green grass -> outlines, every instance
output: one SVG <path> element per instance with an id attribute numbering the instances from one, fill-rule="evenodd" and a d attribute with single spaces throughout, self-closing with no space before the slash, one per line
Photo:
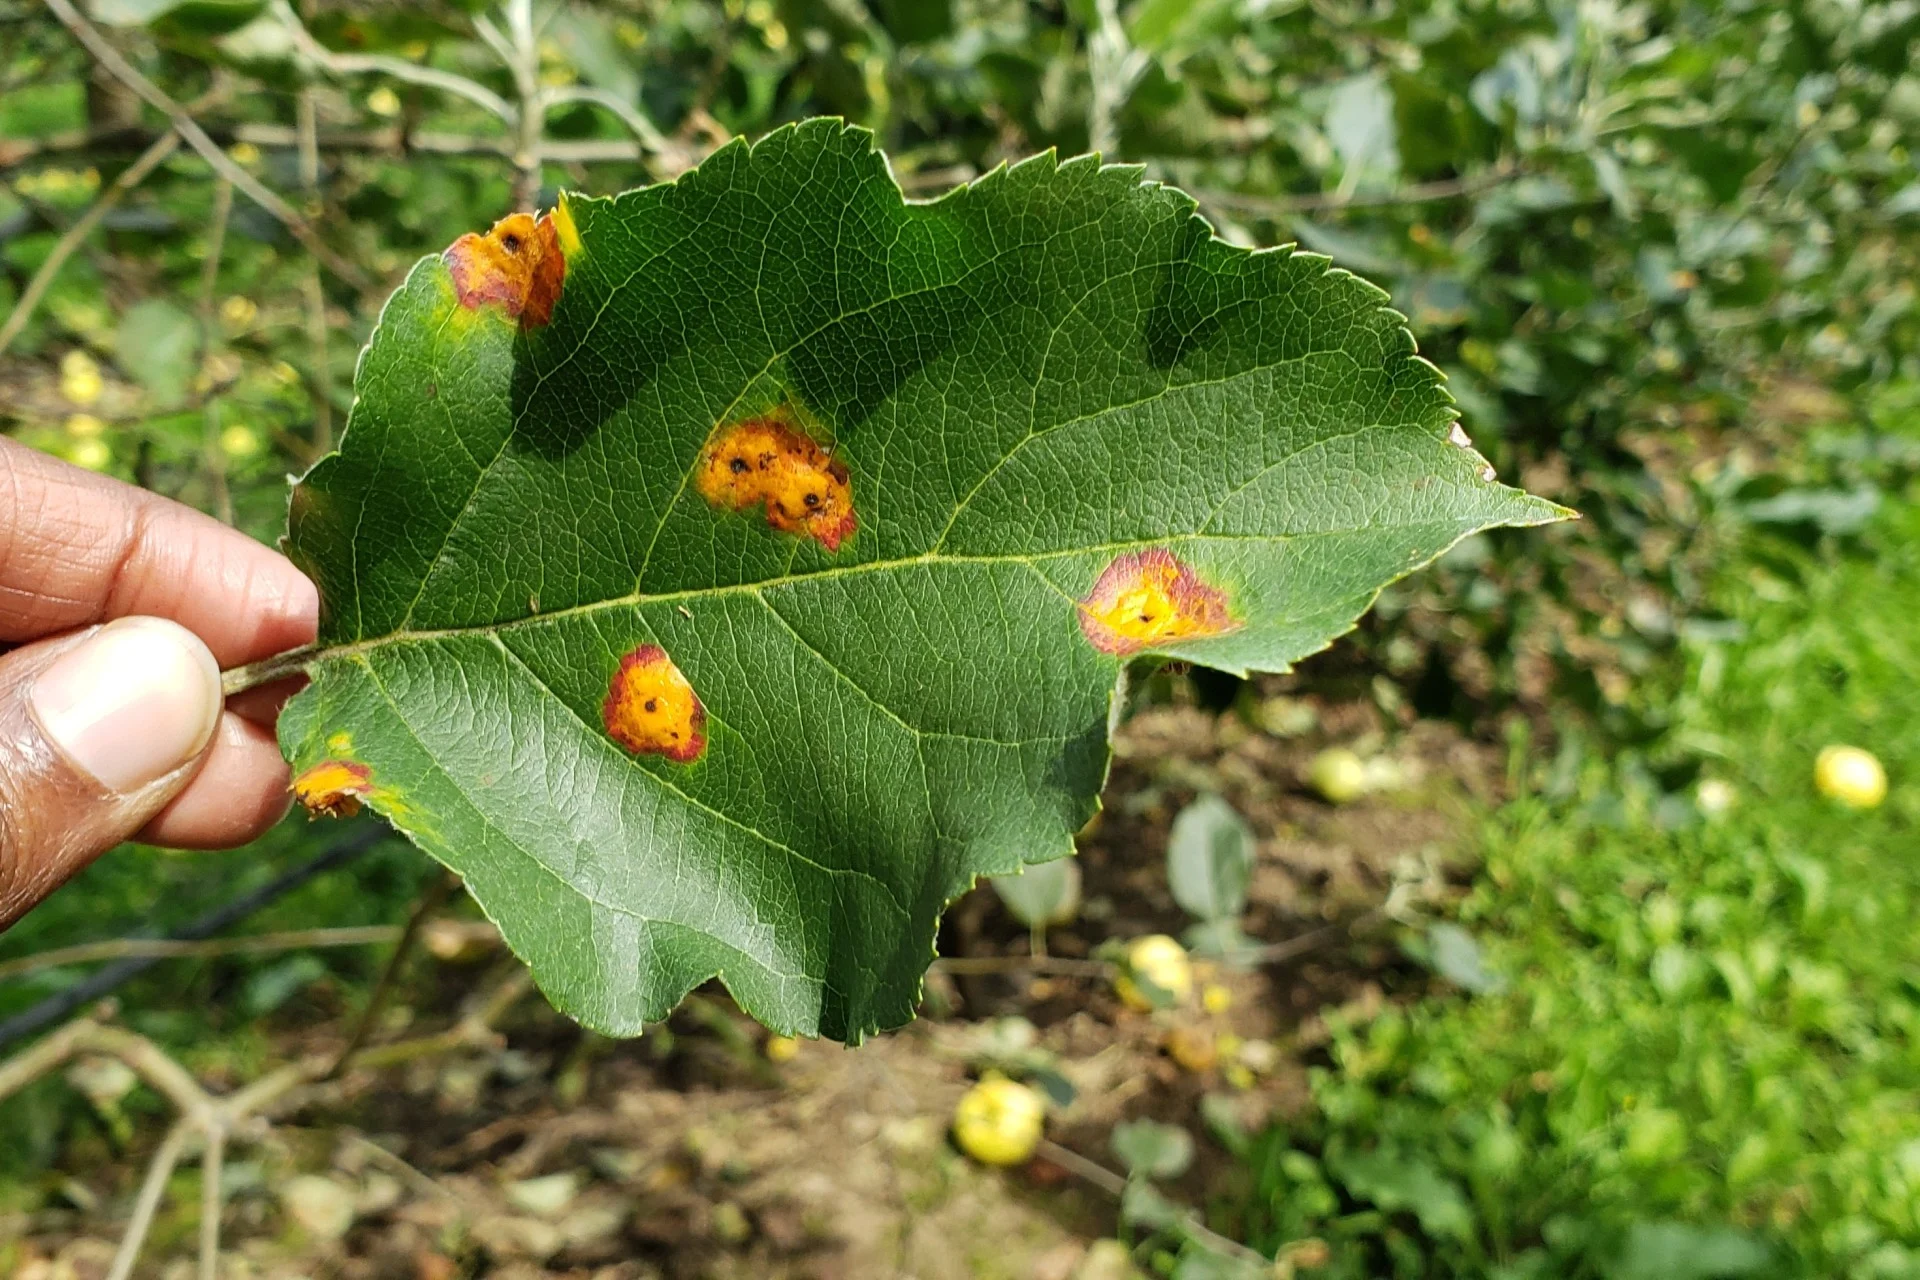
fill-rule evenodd
<path id="1" fill-rule="evenodd" d="M 1515 770 L 1561 796 L 1518 800 L 1488 818 L 1481 836 L 1482 872 L 1459 913 L 1508 987 L 1492 997 L 1438 996 L 1335 1030 L 1330 1064 L 1315 1074 L 1313 1115 L 1252 1145 L 1250 1237 L 1270 1249 L 1307 1236 L 1327 1241 L 1334 1260 L 1315 1276 L 1647 1277 L 1920 1275 L 1920 741 L 1920 510 L 1909 482 L 1850 545 L 1751 530 L 1737 539 L 1715 589 L 1740 638 L 1682 647 L 1672 670 L 1673 729 L 1646 753 L 1555 768 L 1516 749 Z M 1844 811 L 1814 793 L 1813 758 L 1827 742 L 1853 742 L 1879 754 L 1893 780 L 1887 804 L 1870 814 Z M 1738 799 L 1719 819 L 1703 818 L 1691 800 L 1698 777 L 1733 783 Z"/>

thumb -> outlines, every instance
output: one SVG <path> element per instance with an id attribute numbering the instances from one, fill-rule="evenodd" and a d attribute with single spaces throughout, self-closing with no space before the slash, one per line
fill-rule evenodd
<path id="1" fill-rule="evenodd" d="M 219 723 L 223 703 L 218 665 L 203 641 L 175 623 L 152 617 L 130 617 L 72 636 L 37 642 L 0 656 L 0 929 L 6 926 L 104 851 L 138 831 L 192 779 Z"/>

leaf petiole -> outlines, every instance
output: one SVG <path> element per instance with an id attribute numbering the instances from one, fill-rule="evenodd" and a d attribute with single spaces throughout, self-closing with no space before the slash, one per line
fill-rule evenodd
<path id="1" fill-rule="evenodd" d="M 279 680 L 303 673 L 324 651 L 320 645 L 312 644 L 285 651 L 262 660 L 230 668 L 222 673 L 223 696 L 229 697 Z"/>

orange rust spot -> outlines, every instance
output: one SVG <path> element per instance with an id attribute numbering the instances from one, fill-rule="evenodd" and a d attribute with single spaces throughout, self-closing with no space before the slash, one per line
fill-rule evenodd
<path id="1" fill-rule="evenodd" d="M 305 770 L 292 782 L 291 791 L 311 815 L 341 818 L 352 817 L 360 811 L 362 800 L 372 792 L 371 770 L 367 765 L 353 761 L 326 760 Z"/>
<path id="2" fill-rule="evenodd" d="M 1168 642 L 1212 636 L 1231 631 L 1239 625 L 1230 617 L 1225 593 L 1202 582 L 1190 567 L 1166 549 L 1156 548 L 1116 556 L 1078 606 L 1079 624 L 1090 644 L 1105 653 L 1127 655 Z"/>
<path id="3" fill-rule="evenodd" d="M 525 328 L 537 328 L 549 322 L 563 285 L 567 265 L 552 213 L 535 220 L 531 214 L 516 213 L 497 221 L 487 234 L 469 233 L 460 237 L 444 254 L 460 304 L 471 309 L 487 304 L 499 304 Z"/>
<path id="4" fill-rule="evenodd" d="M 696 488 L 711 504 L 737 512 L 764 503 L 767 523 L 776 530 L 814 538 L 832 553 L 854 532 L 856 527 L 848 468 L 820 444 L 789 424 L 790 412 L 783 408 L 726 427 L 703 453 L 696 470 Z"/>
<path id="5" fill-rule="evenodd" d="M 704 709 L 694 690 L 661 647 L 647 643 L 625 655 L 611 681 L 602 710 L 603 721 L 610 736 L 635 754 L 657 754 L 683 764 L 699 758 L 706 746 Z"/>

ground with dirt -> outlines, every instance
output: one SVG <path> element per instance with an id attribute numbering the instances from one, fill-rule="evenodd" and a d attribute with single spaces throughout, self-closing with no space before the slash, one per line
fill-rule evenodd
<path id="1" fill-rule="evenodd" d="M 226 1164 L 223 1276 L 451 1279 L 456 1276 L 777 1277 L 940 1280 L 996 1276 L 1091 1280 L 1128 1274 L 1111 1191 L 1046 1157 L 1010 1173 L 979 1167 L 955 1151 L 945 1129 L 955 1101 L 983 1066 L 1042 1063 L 1073 1090 L 1048 1123 L 1060 1146 L 1114 1168 L 1108 1137 L 1117 1121 L 1148 1117 L 1191 1129 L 1201 1157 L 1168 1192 L 1198 1208 L 1231 1202 L 1234 1171 L 1207 1126 L 1254 1126 L 1301 1106 L 1325 1006 L 1388 1000 L 1425 989 L 1430 978 L 1398 953 L 1388 915 L 1438 904 L 1455 892 L 1464 818 L 1496 789 L 1498 753 L 1435 723 L 1395 723 L 1368 703 L 1318 704 L 1276 680 L 1223 715 L 1190 704 L 1150 707 L 1123 727 L 1102 815 L 1080 839 L 1085 898 L 1077 920 L 1047 933 L 1045 959 L 1034 960 L 1029 935 L 984 885 L 953 908 L 940 947 L 957 972 L 935 969 L 921 1022 L 852 1051 L 824 1043 L 770 1043 L 712 986 L 646 1037 L 623 1043 L 583 1035 L 530 995 L 512 1009 L 496 1047 L 348 1075 L 303 1093 L 263 1144 L 244 1146 Z M 1202 966 L 1203 1003 L 1149 1014 L 1127 1008 L 1086 961 L 1104 940 L 1180 930 L 1187 923 L 1168 892 L 1164 859 L 1171 817 L 1200 790 L 1231 800 L 1260 838 L 1245 931 L 1268 949 L 1251 967 Z M 103 1278 L 162 1121 L 147 1115 L 119 1153 L 80 1143 L 70 1154 L 56 1206 L 0 1222 L 0 1234 L 26 1238 L 23 1280 Z M 511 963 L 484 948 L 417 959 L 375 1039 L 438 1026 Z M 200 1176 L 192 1165 L 175 1174 L 137 1275 L 191 1276 Z M 1330 741 L 1355 746 L 1378 786 L 1362 801 L 1336 809 L 1302 785 L 1307 760 Z M 279 1029 L 274 1053 L 285 1058 L 344 1045 L 348 1021 Z"/>

